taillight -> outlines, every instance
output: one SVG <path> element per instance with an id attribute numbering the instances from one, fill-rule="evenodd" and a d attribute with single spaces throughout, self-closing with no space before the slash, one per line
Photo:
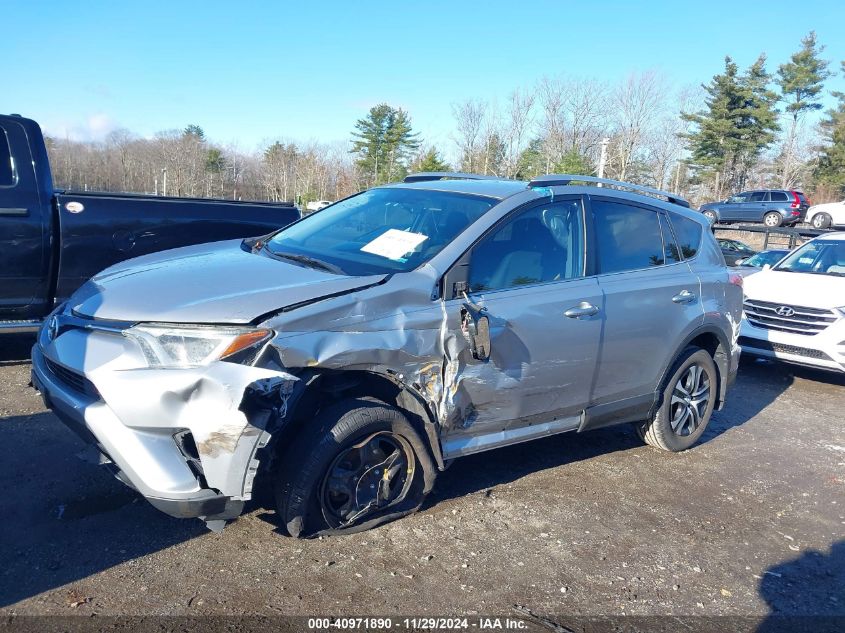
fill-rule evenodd
<path id="1" fill-rule="evenodd" d="M 741 288 L 743 287 L 743 278 L 741 275 L 734 273 L 729 273 L 729 283 L 733 285 L 737 286 Z"/>
<path id="2" fill-rule="evenodd" d="M 800 199 L 796 192 L 793 191 L 792 194 L 794 199 L 790 206 L 791 206 L 792 209 L 796 209 L 800 208 L 801 204 Z"/>

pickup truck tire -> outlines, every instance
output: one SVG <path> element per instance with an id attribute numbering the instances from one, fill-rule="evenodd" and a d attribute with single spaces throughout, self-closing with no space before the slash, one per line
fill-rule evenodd
<path id="1" fill-rule="evenodd" d="M 714 408 L 719 384 L 718 371 L 712 358 L 707 351 L 696 347 L 688 347 L 675 362 L 664 384 L 660 405 L 655 414 L 637 429 L 642 439 L 650 445 L 665 450 L 675 452 L 686 450 L 696 443 L 706 429 Z"/>
<path id="2" fill-rule="evenodd" d="M 398 409 L 375 399 L 357 398 L 340 401 L 324 409 L 308 425 L 282 458 L 282 465 L 276 477 L 276 507 L 280 520 L 292 537 L 307 537 L 322 534 L 359 532 L 416 511 L 433 485 L 438 471 L 421 436 Z"/>
<path id="3" fill-rule="evenodd" d="M 776 212 L 769 212 L 764 215 L 763 220 L 764 225 L 768 227 L 773 228 L 780 226 L 783 222 L 783 218 L 780 213 Z"/>
<path id="4" fill-rule="evenodd" d="M 814 228 L 819 229 L 826 229 L 830 227 L 832 220 L 830 215 L 826 213 L 822 212 L 817 214 L 813 216 L 811 223 Z"/>

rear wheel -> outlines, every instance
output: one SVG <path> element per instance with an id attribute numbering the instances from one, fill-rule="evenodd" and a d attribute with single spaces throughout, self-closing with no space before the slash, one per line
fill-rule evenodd
<path id="1" fill-rule="evenodd" d="M 765 214 L 763 221 L 766 226 L 772 228 L 780 226 L 782 223 L 783 219 L 780 213 L 774 212 L 770 212 Z"/>
<path id="2" fill-rule="evenodd" d="M 715 224 L 717 220 L 717 217 L 715 212 L 711 210 L 704 210 L 703 214 L 711 225 Z"/>
<path id="3" fill-rule="evenodd" d="M 832 220 L 830 215 L 826 213 L 818 213 L 812 217 L 812 226 L 817 229 L 825 229 L 830 227 Z"/>
<path id="4" fill-rule="evenodd" d="M 422 438 L 399 410 L 379 401 L 367 399 L 349 399 L 329 407 L 323 411 L 290 447 L 276 480 L 276 507 L 279 515 L 291 536 L 307 536 L 326 531 L 349 532 L 360 531 L 413 512 L 418 509 L 434 482 L 436 470 Z"/>
<path id="5" fill-rule="evenodd" d="M 675 452 L 688 449 L 700 438 L 709 422 L 716 400 L 718 385 L 718 371 L 712 358 L 707 351 L 696 347 L 690 347 L 678 358 L 664 386 L 661 405 L 653 417 L 638 428 L 640 435 L 648 444 L 666 450 Z"/>

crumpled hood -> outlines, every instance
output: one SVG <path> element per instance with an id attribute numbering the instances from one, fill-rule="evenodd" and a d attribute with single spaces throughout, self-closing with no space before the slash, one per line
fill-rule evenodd
<path id="1" fill-rule="evenodd" d="M 384 275 L 357 277 L 339 275 L 300 266 L 243 250 L 240 239 L 186 247 L 144 256 L 115 265 L 98 274 L 81 287 L 69 300 L 70 307 L 80 315 L 104 319 L 124 321 L 150 321 L 180 323 L 247 323 L 264 314 L 295 304 L 357 289 L 377 283 L 385 279 Z"/>
<path id="2" fill-rule="evenodd" d="M 764 270 L 744 279 L 744 290 L 746 299 L 778 303 L 786 305 L 831 309 L 845 306 L 845 277 L 803 273 L 783 272 L 772 270 Z"/>

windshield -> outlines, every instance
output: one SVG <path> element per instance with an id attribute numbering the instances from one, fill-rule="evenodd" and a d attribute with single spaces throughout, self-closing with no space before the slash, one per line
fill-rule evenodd
<path id="1" fill-rule="evenodd" d="M 777 265 L 774 270 L 789 272 L 797 272 L 838 276 L 845 276 L 845 240 L 813 240 L 803 245 Z"/>
<path id="2" fill-rule="evenodd" d="M 772 266 L 785 256 L 790 251 L 782 250 L 772 250 L 758 253 L 743 261 L 741 265 L 761 268 L 767 264 Z"/>
<path id="3" fill-rule="evenodd" d="M 499 201 L 494 199 L 457 193 L 396 187 L 371 189 L 328 207 L 278 232 L 268 241 L 266 248 L 272 255 L 340 273 L 355 276 L 409 271 L 428 261 L 461 232 Z"/>

